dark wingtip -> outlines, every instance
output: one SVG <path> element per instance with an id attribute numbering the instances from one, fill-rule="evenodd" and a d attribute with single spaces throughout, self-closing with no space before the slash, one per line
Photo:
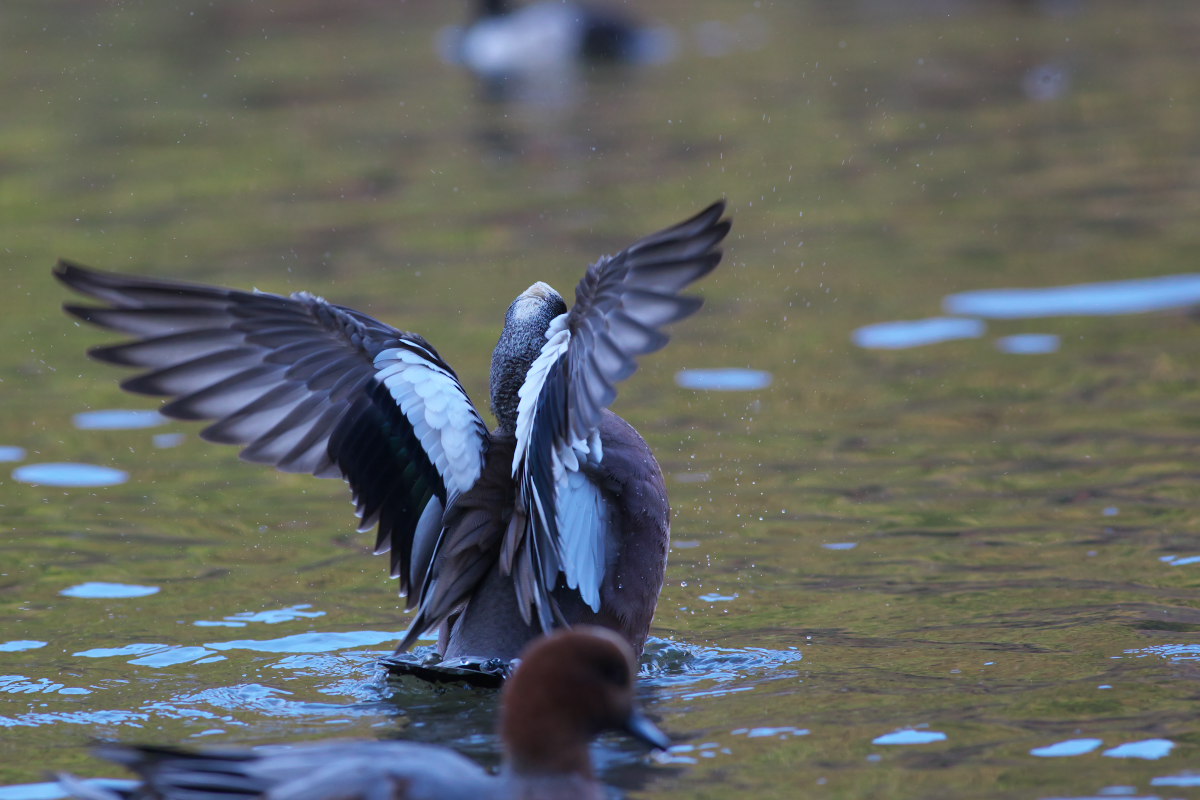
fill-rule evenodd
<path id="1" fill-rule="evenodd" d="M 678 224 L 675 228 L 688 228 L 698 224 L 706 228 L 714 228 L 724 224 L 726 232 L 730 224 L 730 220 L 721 220 L 726 211 L 727 205 L 726 199 L 722 198 L 713 202 L 702 210 L 683 222 Z"/>
<path id="2" fill-rule="evenodd" d="M 61 305 L 64 312 L 85 322 L 91 322 L 91 316 L 92 312 L 96 311 L 97 307 L 79 305 L 68 302 Z M 69 286 L 67 279 L 60 277 L 60 279 Z"/>
<path id="3" fill-rule="evenodd" d="M 94 299 L 103 299 L 98 292 L 104 285 L 104 278 L 107 274 L 66 259 L 59 258 L 52 270 L 52 275 L 60 282 L 76 292 Z M 79 305 L 72 303 L 63 303 L 63 310 L 70 315 L 93 324 L 99 324 L 90 317 L 93 311 L 101 310 L 96 307 Z"/>
<path id="4" fill-rule="evenodd" d="M 61 283 L 77 291 L 80 272 L 83 268 L 76 264 L 60 257 L 52 269 L 52 275 Z M 69 303 L 64 303 L 62 307 L 65 312 L 70 315 L 86 321 L 87 308 Z"/>
<path id="5" fill-rule="evenodd" d="M 723 225 L 726 233 L 731 223 L 729 219 L 722 220 L 727 208 L 727 202 L 724 197 L 715 201 L 694 216 L 692 220 L 706 220 L 708 227 L 717 227 Z"/>
<path id="6" fill-rule="evenodd" d="M 52 269 L 52 274 L 56 279 L 72 288 L 77 288 L 80 281 L 94 272 L 90 269 L 70 260 L 59 258 Z"/>

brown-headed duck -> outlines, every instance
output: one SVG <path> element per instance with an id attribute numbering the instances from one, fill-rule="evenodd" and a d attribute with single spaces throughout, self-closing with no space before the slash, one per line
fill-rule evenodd
<path id="1" fill-rule="evenodd" d="M 425 339 L 305 292 L 285 296 L 99 272 L 61 260 L 54 272 L 59 280 L 103 306 L 66 305 L 64 310 L 85 321 L 135 336 L 133 341 L 91 349 L 93 358 L 143 371 L 121 384 L 128 391 L 171 398 L 161 413 L 184 420 L 216 420 L 199 434 L 206 440 L 244 446 L 241 458 L 287 471 L 345 478 L 353 491 L 362 531 L 378 526 L 376 553 L 390 552 L 391 572 L 416 614 L 396 653 L 406 650 L 427 630 L 439 628 L 439 652 L 444 659 L 510 660 L 537 634 L 567 624 L 597 624 L 620 632 L 640 657 L 664 577 L 670 514 L 662 472 L 645 440 L 607 407 L 617 395 L 615 384 L 635 372 L 637 358 L 667 344 L 663 326 L 692 314 L 703 301 L 679 292 L 717 266 L 730 224 L 719 201 L 687 220 L 593 263 L 578 284 L 573 308 L 548 284 L 536 282 L 512 302 L 492 357 L 489 399 L 499 425 L 490 432 L 453 371 Z"/>
<path id="2" fill-rule="evenodd" d="M 341 741 L 244 750 L 188 751 L 176 748 L 103 745 L 96 753 L 135 772 L 143 783 L 131 789 L 113 789 L 69 775 L 59 776 L 67 792 L 85 800 L 200 800 L 219 796 L 228 799 L 260 797 L 276 800 L 482 800 L 598 800 L 606 795 L 593 773 L 588 744 L 598 733 L 621 730 L 660 750 L 670 745 L 666 737 L 638 711 L 634 701 L 635 659 L 626 641 L 607 629 L 583 626 L 539 638 L 523 653 L 518 667 L 503 688 L 499 730 L 505 754 L 499 774 L 493 776 L 460 754 L 436 745 L 397 741 Z"/>

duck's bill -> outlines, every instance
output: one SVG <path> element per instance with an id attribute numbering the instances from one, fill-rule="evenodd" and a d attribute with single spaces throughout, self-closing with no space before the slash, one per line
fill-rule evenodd
<path id="1" fill-rule="evenodd" d="M 661 750 L 669 749 L 671 743 L 668 737 L 661 731 L 646 717 L 639 711 L 635 709 L 627 720 L 624 730 L 628 734 L 654 748 Z"/>

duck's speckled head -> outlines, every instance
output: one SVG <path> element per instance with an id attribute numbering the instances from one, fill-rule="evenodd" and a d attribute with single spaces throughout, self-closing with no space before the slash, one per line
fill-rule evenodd
<path id="1" fill-rule="evenodd" d="M 515 434 L 519 399 L 518 392 L 532 363 L 537 357 L 546 341 L 545 334 L 552 320 L 567 311 L 567 305 L 561 295 L 546 283 L 539 281 L 531 286 L 515 299 L 506 313 L 504 327 L 493 353 L 490 377 L 491 406 L 502 432 Z"/>

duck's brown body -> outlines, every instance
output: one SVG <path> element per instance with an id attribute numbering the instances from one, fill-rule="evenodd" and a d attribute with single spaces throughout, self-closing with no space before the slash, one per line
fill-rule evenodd
<path id="1" fill-rule="evenodd" d="M 555 594 L 564 617 L 570 624 L 595 624 L 620 632 L 640 657 L 664 578 L 670 535 L 670 512 L 662 472 L 648 445 L 630 424 L 606 409 L 599 429 L 605 456 L 594 477 L 602 488 L 615 535 L 611 550 L 615 554 L 601 589 L 601 610 L 594 613 L 573 591 L 562 586 Z M 480 482 L 456 504 L 463 516 L 450 522 L 448 549 L 460 563 L 445 566 L 466 576 L 475 562 L 488 567 L 462 612 L 444 621 L 439 630 L 439 651 L 446 660 L 478 658 L 483 655 L 507 660 L 515 656 L 538 631 L 522 620 L 509 575 L 504 571 L 499 557 L 503 536 L 512 518 L 515 505 L 515 487 L 509 474 L 515 439 L 494 433 Z"/>

